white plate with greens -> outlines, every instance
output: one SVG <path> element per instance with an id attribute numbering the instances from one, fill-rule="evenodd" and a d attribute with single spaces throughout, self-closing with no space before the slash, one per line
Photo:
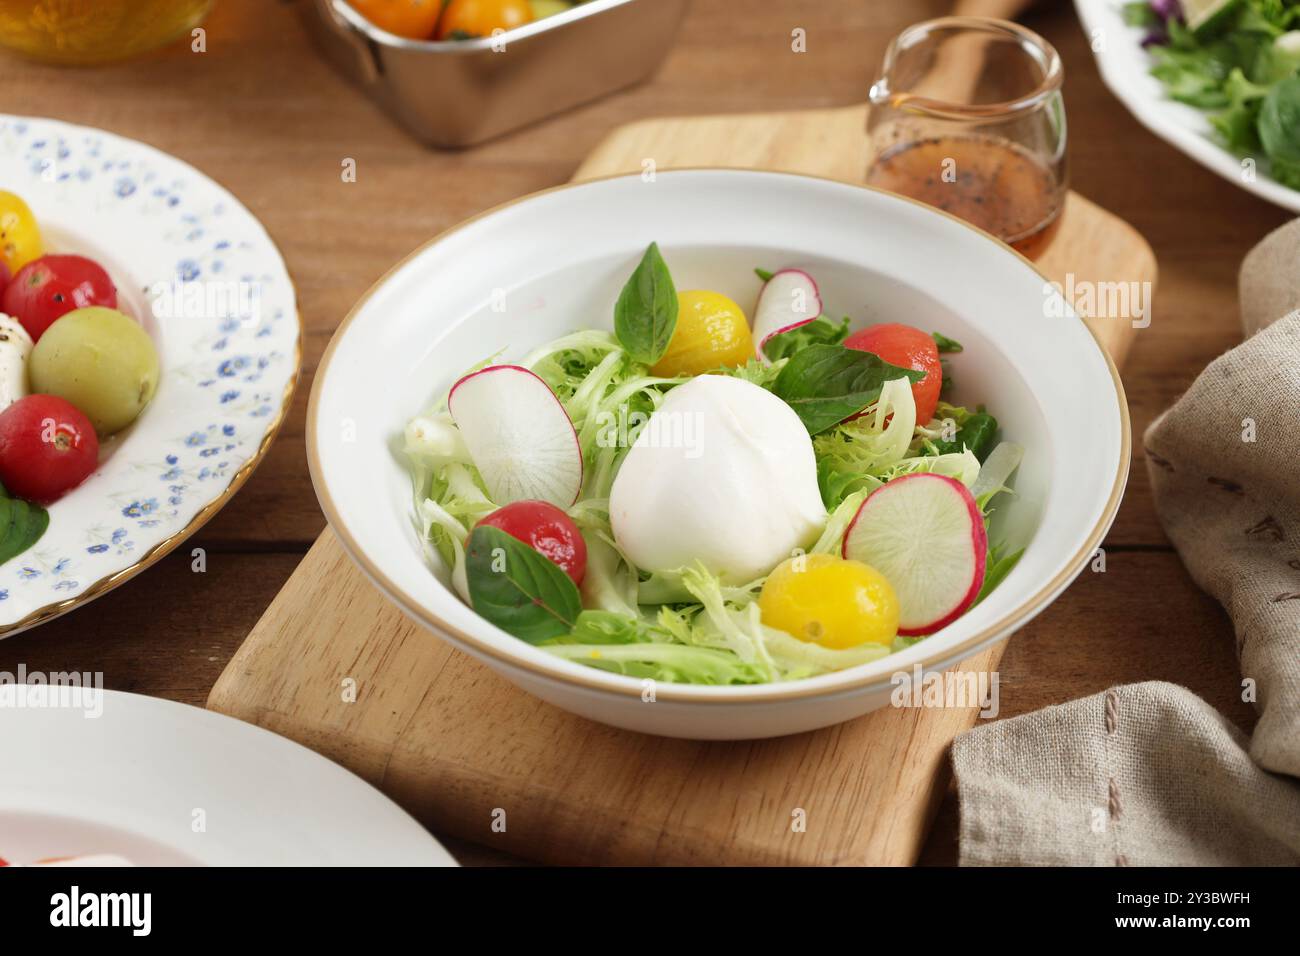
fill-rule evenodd
<path id="1" fill-rule="evenodd" d="M 1183 4 L 1185 20 L 1161 16 L 1177 8 L 1170 0 L 1074 0 L 1081 22 L 1089 35 L 1103 79 L 1114 94 L 1144 126 L 1205 167 L 1251 193 L 1293 212 L 1300 210 L 1300 108 L 1300 32 L 1300 6 L 1290 0 L 1268 4 L 1260 0 L 1192 0 Z M 1142 46 L 1149 35 L 1162 41 Z"/>

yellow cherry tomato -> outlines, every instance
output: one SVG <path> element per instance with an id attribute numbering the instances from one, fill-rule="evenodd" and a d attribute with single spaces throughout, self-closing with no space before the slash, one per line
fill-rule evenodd
<path id="1" fill-rule="evenodd" d="M 19 196 L 7 191 L 0 190 L 0 257 L 11 273 L 15 273 L 23 266 L 42 255 L 43 245 L 38 225 L 29 207 Z"/>
<path id="2" fill-rule="evenodd" d="M 412 39 L 431 39 L 442 8 L 442 0 L 349 0 L 351 6 L 377 27 L 395 35 Z"/>
<path id="3" fill-rule="evenodd" d="M 665 376 L 697 375 L 725 366 L 741 366 L 754 355 L 752 338 L 747 320 L 742 310 L 734 301 L 719 293 L 706 290 L 687 290 L 678 293 L 678 314 L 677 323 L 666 353 L 652 368 L 653 374 Z"/>
<path id="4" fill-rule="evenodd" d="M 494 30 L 509 30 L 528 23 L 535 18 L 528 0 L 449 0 L 438 24 L 437 40 L 460 39 L 491 36 Z"/>
<path id="5" fill-rule="evenodd" d="M 803 640 L 834 649 L 851 648 L 865 643 L 890 644 L 897 633 L 899 608 L 894 590 L 885 577 L 869 565 L 830 554 L 810 554 L 789 559 L 777 567 L 767 578 L 758 601 L 763 623 Z"/>

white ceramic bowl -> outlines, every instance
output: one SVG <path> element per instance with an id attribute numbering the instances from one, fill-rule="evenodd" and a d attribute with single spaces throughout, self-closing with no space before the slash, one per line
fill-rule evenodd
<path id="1" fill-rule="evenodd" d="M 301 330 L 293 285 L 278 250 L 258 220 L 226 190 L 184 162 L 146 145 L 107 132 L 46 119 L 0 114 L 0 187 L 22 196 L 37 218 L 47 252 L 84 254 L 104 265 L 118 289 L 119 306 L 141 320 L 159 352 L 161 375 L 155 397 L 131 426 L 101 444 L 100 466 L 86 481 L 49 507 L 50 527 L 32 548 L 0 565 L 0 637 L 9 636 L 86 603 L 159 560 L 207 521 L 240 487 L 263 456 L 285 415 L 298 374 Z"/>
<path id="2" fill-rule="evenodd" d="M 783 735 L 847 720 L 887 703 L 896 672 L 945 667 L 1010 633 L 1044 608 L 1086 564 L 1115 515 L 1127 474 L 1131 436 L 1119 377 L 1093 336 L 1028 261 L 973 227 L 907 199 L 844 183 L 779 173 L 726 170 L 661 171 L 651 183 L 632 175 L 561 187 L 503 205 L 439 236 L 399 264 L 362 299 L 335 334 L 317 373 L 309 410 L 308 451 L 315 488 L 331 525 L 360 568 L 407 614 L 530 692 L 570 711 L 617 726 L 670 736 L 735 739 Z M 612 302 L 649 241 L 660 243 L 679 288 L 715 288 L 751 308 L 760 286 L 753 267 L 800 266 L 817 277 L 830 315 L 850 314 L 856 324 L 895 320 L 945 332 L 966 347 L 952 362 L 958 401 L 986 404 L 1026 453 L 1016 481 L 1017 496 L 1001 508 L 994 535 L 1027 546 L 1022 561 L 989 598 L 949 627 L 907 650 L 872 664 L 796 682 L 738 687 L 659 684 L 649 702 L 640 681 L 557 659 L 487 623 L 461 602 L 425 562 L 414 522 L 410 480 L 397 449 L 403 425 L 472 365 L 501 350 L 509 358 L 578 327 L 612 327 Z"/>
<path id="3" fill-rule="evenodd" d="M 1260 169 L 1250 176 L 1245 175 L 1241 158 L 1218 142 L 1208 118 L 1210 112 L 1170 99 L 1159 81 L 1149 73 L 1154 61 L 1140 43 L 1146 31 L 1124 24 L 1122 13 L 1125 0 L 1075 0 L 1075 6 L 1084 29 L 1089 35 L 1101 76 L 1109 89 L 1143 126 L 1203 166 L 1245 190 L 1283 208 L 1300 214 L 1300 192 L 1277 182 Z"/>

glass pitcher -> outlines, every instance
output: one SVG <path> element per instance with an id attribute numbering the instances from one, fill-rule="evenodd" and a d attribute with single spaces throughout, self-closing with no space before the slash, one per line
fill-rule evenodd
<path id="1" fill-rule="evenodd" d="M 976 17 L 948 17 L 911 25 L 893 40 L 886 53 L 880 77 L 870 89 L 867 128 L 872 153 L 866 183 L 915 198 L 971 222 L 1034 259 L 1046 249 L 1059 224 L 1067 190 L 1066 123 L 1062 95 L 1062 65 L 1056 50 L 1035 32 L 1008 21 Z"/>

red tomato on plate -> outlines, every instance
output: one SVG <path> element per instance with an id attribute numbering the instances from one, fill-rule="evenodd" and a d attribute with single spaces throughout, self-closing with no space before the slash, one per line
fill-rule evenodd
<path id="1" fill-rule="evenodd" d="M 90 306 L 117 307 L 116 288 L 104 269 L 91 259 L 76 255 L 46 255 L 30 262 L 18 271 L 4 291 L 0 310 L 18 319 L 35 343 L 53 322 L 68 312 Z"/>
<path id="2" fill-rule="evenodd" d="M 79 484 L 96 469 L 98 458 L 98 438 L 89 420 L 73 404 L 55 396 L 37 394 L 21 398 L 0 413 L 0 481 L 11 495 L 44 504 L 54 501 Z"/>
<path id="3" fill-rule="evenodd" d="M 528 545 L 560 567 L 579 586 L 584 576 L 587 559 L 586 545 L 576 525 L 563 510 L 548 502 L 537 500 L 523 500 L 504 506 L 480 520 L 477 525 L 494 526 Z"/>
<path id="4" fill-rule="evenodd" d="M 943 375 L 937 345 L 932 336 L 906 324 L 890 323 L 872 326 L 853 333 L 843 342 L 846 347 L 870 352 L 892 365 L 924 372 L 924 377 L 911 385 L 916 408 L 917 425 L 932 421 L 939 398 Z"/>
<path id="5" fill-rule="evenodd" d="M 2 297 L 3 293 L 11 278 L 11 274 L 7 264 L 0 260 L 0 297 Z"/>

